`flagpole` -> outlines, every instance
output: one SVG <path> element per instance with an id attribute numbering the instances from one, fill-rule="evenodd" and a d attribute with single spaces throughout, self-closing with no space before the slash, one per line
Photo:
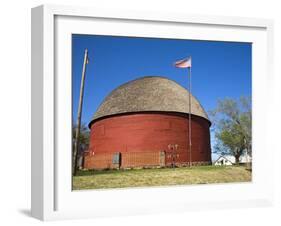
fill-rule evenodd
<path id="1" fill-rule="evenodd" d="M 73 168 L 73 175 L 76 175 L 77 167 L 78 153 L 79 145 L 79 141 L 81 122 L 82 108 L 83 102 L 84 86 L 86 70 L 86 65 L 88 62 L 88 51 L 86 48 L 84 54 L 84 59 L 82 73 L 80 89 L 79 104 L 78 108 L 77 125 L 75 137 L 75 140 L 73 154 L 73 162 L 72 160 Z"/>
<path id="2" fill-rule="evenodd" d="M 192 147 L 191 132 L 191 67 L 192 66 L 188 67 L 189 74 L 188 79 L 189 77 L 189 159 L 190 163 L 189 165 L 191 168 L 192 162 Z"/>
<path id="3" fill-rule="evenodd" d="M 191 117 L 191 68 L 192 64 L 191 60 L 192 60 L 190 55 L 189 57 L 182 60 L 176 61 L 174 65 L 178 68 L 185 68 L 189 69 L 187 71 L 189 91 L 189 106 L 188 123 L 188 143 L 189 148 L 187 148 L 187 157 L 188 159 L 188 150 L 189 152 L 189 167 L 191 167 L 192 163 L 192 141 Z M 187 159 L 187 164 L 188 164 L 188 160 Z"/>

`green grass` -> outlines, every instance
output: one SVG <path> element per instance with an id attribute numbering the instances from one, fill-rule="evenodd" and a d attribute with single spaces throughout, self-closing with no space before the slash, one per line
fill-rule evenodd
<path id="1" fill-rule="evenodd" d="M 196 184 L 226 183 L 233 182 L 246 182 L 251 181 L 251 172 L 247 170 L 242 166 L 199 166 L 190 168 L 188 167 L 175 168 L 147 169 L 116 170 L 110 170 L 98 171 L 94 170 L 84 171 L 78 171 L 77 176 L 73 176 L 73 190 L 90 189 L 120 188 L 129 187 L 138 187 L 161 186 L 177 185 Z"/>

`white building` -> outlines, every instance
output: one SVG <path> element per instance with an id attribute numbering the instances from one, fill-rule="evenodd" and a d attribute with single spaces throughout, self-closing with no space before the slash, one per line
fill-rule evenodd
<path id="1" fill-rule="evenodd" d="M 235 157 L 230 155 L 222 155 L 212 164 L 215 165 L 235 165 Z M 240 156 L 239 163 L 242 163 L 243 164 L 251 162 L 252 160 L 250 156 L 245 154 L 245 155 Z"/>

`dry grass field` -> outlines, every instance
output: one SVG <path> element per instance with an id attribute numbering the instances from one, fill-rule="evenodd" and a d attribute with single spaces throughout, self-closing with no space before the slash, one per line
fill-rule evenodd
<path id="1" fill-rule="evenodd" d="M 250 171 L 246 170 L 246 168 L 242 166 L 198 166 L 190 168 L 189 167 L 173 168 L 149 169 L 114 170 L 98 171 L 91 170 L 89 171 L 79 171 L 77 175 L 73 177 L 73 190 L 90 189 L 122 188 L 129 187 L 138 187 L 161 186 L 177 185 L 198 184 L 224 183 L 235 182 L 250 182 L 252 176 Z"/>

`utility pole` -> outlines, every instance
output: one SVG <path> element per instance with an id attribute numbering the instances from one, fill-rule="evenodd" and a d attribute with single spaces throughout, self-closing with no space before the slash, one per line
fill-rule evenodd
<path id="1" fill-rule="evenodd" d="M 77 169 L 78 153 L 79 145 L 79 141 L 81 122 L 82 109 L 83 101 L 84 87 L 86 70 L 86 66 L 88 63 L 88 51 L 86 48 L 84 54 L 84 59 L 82 73 L 80 89 L 79 104 L 78 108 L 77 125 L 75 136 L 75 140 L 73 154 L 72 167 L 73 167 L 72 171 L 73 175 L 76 175 Z"/>

